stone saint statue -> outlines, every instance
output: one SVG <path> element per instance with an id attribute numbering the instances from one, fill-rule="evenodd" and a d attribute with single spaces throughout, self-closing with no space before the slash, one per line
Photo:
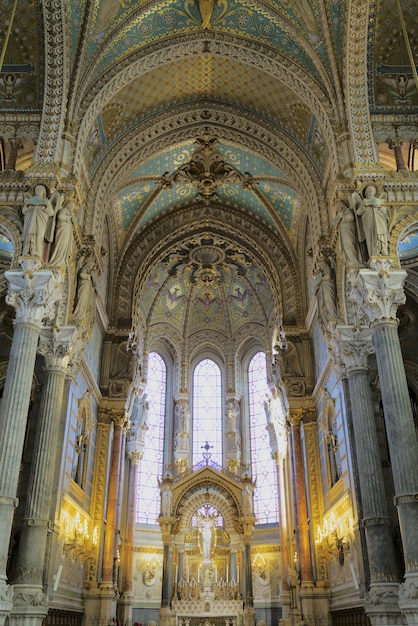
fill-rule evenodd
<path id="1" fill-rule="evenodd" d="M 70 199 L 57 211 L 55 231 L 53 240 L 51 256 L 49 260 L 49 265 L 58 266 L 65 266 L 71 254 L 73 246 L 73 224 L 75 221 L 75 209 L 76 205 L 74 201 Z"/>
<path id="2" fill-rule="evenodd" d="M 96 263 L 93 256 L 88 256 L 83 261 L 77 277 L 77 287 L 76 302 L 73 317 L 74 322 L 79 325 L 89 328 L 93 320 L 96 308 L 96 294 L 94 282 L 94 273 L 96 269 Z"/>
<path id="3" fill-rule="evenodd" d="M 386 204 L 386 193 L 383 192 L 377 195 L 377 188 L 375 184 L 370 184 L 365 187 L 362 196 L 355 191 L 353 198 L 356 205 L 357 214 L 361 219 L 361 223 L 368 250 L 369 257 L 384 255 L 388 255 L 389 230 L 388 221 L 388 210 Z"/>
<path id="4" fill-rule="evenodd" d="M 334 272 L 329 258 L 325 255 L 321 254 L 318 259 L 315 276 L 317 281 L 317 286 L 316 293 L 318 308 L 318 317 L 322 325 L 325 326 L 331 321 L 336 321 L 338 318 L 336 300 L 336 286 Z"/>
<path id="5" fill-rule="evenodd" d="M 44 256 L 45 242 L 46 233 L 49 221 L 54 215 L 54 209 L 51 201 L 47 196 L 47 188 L 42 184 L 37 184 L 34 190 L 34 196 L 26 199 L 25 203 L 22 209 L 24 219 L 22 235 L 23 244 L 22 255 L 38 257 L 43 260 Z"/>
<path id="6" fill-rule="evenodd" d="M 349 265 L 360 265 L 361 261 L 359 243 L 359 239 L 357 229 L 356 216 L 354 207 L 348 204 L 345 200 L 341 199 L 337 203 L 338 211 L 337 216 L 339 220 L 338 228 L 341 248 L 346 260 Z"/>

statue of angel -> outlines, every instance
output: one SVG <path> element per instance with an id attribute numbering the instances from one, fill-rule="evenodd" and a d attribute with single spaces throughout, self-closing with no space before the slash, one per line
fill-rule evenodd
<path id="1" fill-rule="evenodd" d="M 361 224 L 366 242 L 369 257 L 384 255 L 388 255 L 389 240 L 388 211 L 386 203 L 387 195 L 384 191 L 378 194 L 378 189 L 375 184 L 371 183 L 364 187 L 361 194 L 355 191 L 352 195 L 357 214 L 361 219 Z"/>

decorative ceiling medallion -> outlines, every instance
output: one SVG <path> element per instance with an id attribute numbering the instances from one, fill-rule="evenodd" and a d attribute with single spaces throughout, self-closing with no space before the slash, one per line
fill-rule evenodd
<path id="1" fill-rule="evenodd" d="M 220 265 L 225 260 L 225 253 L 220 249 L 214 246 L 203 246 L 191 251 L 189 256 L 191 261 L 195 261 L 200 266 L 192 273 L 192 282 L 195 284 L 202 284 L 209 285 L 213 283 L 218 284 L 222 283 L 222 276 L 220 267 L 215 267 Z"/>
<path id="2" fill-rule="evenodd" d="M 180 247 L 172 251 L 164 261 L 165 265 L 169 266 L 168 275 L 177 278 L 188 276 L 190 281 L 196 285 L 216 286 L 235 276 L 244 276 L 247 268 L 252 265 L 250 258 L 239 248 L 225 241 L 204 233 L 203 235 L 187 242 Z"/>
<path id="3" fill-rule="evenodd" d="M 166 173 L 161 180 L 161 186 L 165 188 L 170 187 L 173 183 L 190 184 L 198 190 L 206 201 L 215 193 L 217 189 L 224 185 L 242 183 L 245 189 L 251 188 L 256 185 L 248 174 L 243 175 L 231 165 L 224 161 L 221 154 L 217 151 L 215 147 L 218 143 L 218 139 L 206 136 L 195 140 L 200 146 L 194 153 L 191 160 L 186 163 L 179 168 L 169 177 Z"/>

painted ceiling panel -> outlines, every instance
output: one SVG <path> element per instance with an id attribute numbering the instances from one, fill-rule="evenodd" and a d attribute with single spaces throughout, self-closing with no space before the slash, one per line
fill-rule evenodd
<path id="1" fill-rule="evenodd" d="M 37 15 L 35 1 L 19 0 L 13 22 L 0 77 L 0 107 L 2 111 L 23 109 L 28 110 L 39 110 L 42 104 L 43 56 L 43 48 L 39 46 L 40 25 L 38 21 L 42 17 Z M 0 41 L 2 47 L 6 41 L 11 9 L 11 2 L 1 2 L 0 7 Z"/>
<path id="2" fill-rule="evenodd" d="M 142 227 L 159 213 L 197 195 L 200 191 L 190 183 L 172 183 L 171 187 L 157 191 L 156 183 L 163 174 L 170 176 L 186 163 L 190 162 L 198 148 L 197 142 L 187 141 L 182 144 L 168 148 L 148 160 L 135 169 L 127 181 L 127 185 L 119 190 L 114 204 L 121 240 L 125 235 L 137 215 L 142 215 L 137 226 Z M 299 207 L 296 192 L 291 188 L 283 183 L 284 177 L 280 170 L 263 158 L 232 143 L 222 142 L 216 144 L 216 149 L 227 164 L 231 165 L 242 174 L 249 173 L 267 200 L 266 204 L 252 189 L 246 189 L 239 183 L 222 185 L 216 192 L 217 197 L 237 203 L 272 224 L 276 224 L 274 217 L 274 211 L 288 229 L 290 228 L 292 217 Z"/>
<path id="3" fill-rule="evenodd" d="M 271 224 L 274 225 L 274 219 L 269 215 L 268 211 L 261 201 L 260 201 L 252 190 L 243 189 L 241 185 L 237 184 L 232 184 L 230 185 L 226 185 L 217 191 L 216 195 L 222 199 L 228 200 L 236 203 L 254 213 L 259 217 Z"/>
<path id="4" fill-rule="evenodd" d="M 133 11 L 116 0 L 101 0 L 96 11 L 90 39 L 89 58 L 94 54 L 101 56 L 95 68 L 96 76 L 102 73 L 116 61 L 137 49 L 165 37 L 198 30 L 205 24 L 199 9 L 199 3 L 192 0 L 186 0 L 140 3 L 141 10 Z M 220 31 L 234 33 L 275 46 L 283 50 L 298 63 L 304 66 L 319 79 L 319 75 L 312 61 L 292 34 L 290 22 L 298 26 L 299 36 L 301 32 L 311 43 L 316 45 L 317 53 L 321 50 L 321 43 L 314 14 L 307 0 L 289 0 L 280 4 L 270 3 L 275 11 L 263 9 L 263 4 L 246 1 L 217 0 L 214 4 L 210 20 L 205 27 Z M 284 8 L 287 22 L 279 12 Z M 129 13 L 131 19 L 126 19 Z"/>
<path id="5" fill-rule="evenodd" d="M 139 168 L 134 169 L 130 177 L 132 178 L 144 176 L 153 176 L 157 172 L 161 174 L 167 172 L 171 174 L 179 167 L 189 160 L 191 159 L 193 153 L 196 149 L 196 144 L 192 139 L 167 148 L 162 152 L 160 152 L 137 167 Z"/>
<path id="6" fill-rule="evenodd" d="M 184 201 L 182 200 L 190 199 L 196 196 L 198 192 L 195 188 L 190 185 L 182 185 L 178 184 L 169 189 L 163 189 L 149 207 L 141 219 L 140 226 L 144 226 L 147 222 L 168 207 L 174 208 L 177 203 Z"/>
<path id="7" fill-rule="evenodd" d="M 119 211 L 123 229 L 124 231 L 128 230 L 134 216 L 137 212 L 141 208 L 151 195 L 155 188 L 155 182 L 147 180 L 143 181 L 139 181 L 134 185 L 127 187 L 117 194 L 117 198 L 116 203 Z"/>
<path id="8" fill-rule="evenodd" d="M 297 217 L 299 209 L 299 202 L 296 191 L 280 183 L 272 181 L 261 181 L 259 184 L 262 192 L 266 197 L 271 205 L 273 207 L 288 230 L 290 229 L 293 218 Z"/>
<path id="9" fill-rule="evenodd" d="M 207 234 L 172 249 L 167 255 L 165 259 L 154 267 L 144 286 L 140 300 L 141 311 L 144 320 L 148 319 L 152 311 L 153 323 L 169 323 L 180 331 L 184 328 L 185 336 L 190 336 L 202 329 L 209 329 L 223 333 L 229 328 L 233 333 L 247 323 L 258 323 L 262 320 L 268 320 L 273 313 L 274 299 L 268 280 L 258 265 L 252 261 L 235 246 Z"/>
<path id="10" fill-rule="evenodd" d="M 399 244 L 398 248 L 400 259 L 403 261 L 407 261 L 416 260 L 418 257 L 418 231 L 416 230 L 409 233 L 403 238 Z"/>
<path id="11" fill-rule="evenodd" d="M 418 105 L 418 94 L 407 49 L 407 45 L 402 30 L 398 12 L 396 0 L 380 0 L 372 4 L 369 34 L 369 86 L 371 106 L 373 111 L 393 113 L 410 110 L 416 112 Z M 408 0 L 401 3 L 402 11 L 409 41 L 414 59 L 418 59 L 418 40 L 417 35 L 418 13 L 418 3 Z"/>
<path id="12" fill-rule="evenodd" d="M 294 139 L 307 149 L 311 149 L 313 157 L 320 164 L 326 154 L 323 142 L 319 145 L 316 139 L 321 138 L 321 131 L 318 129 L 309 107 L 294 94 L 290 85 L 285 85 L 273 81 L 271 76 L 231 59 L 218 57 L 210 54 L 204 54 L 172 62 L 133 81 L 118 93 L 104 108 L 90 131 L 88 144 L 85 150 L 85 159 L 92 175 L 102 156 L 111 144 L 124 130 L 145 119 L 147 115 L 180 103 L 191 102 L 197 99 L 212 98 L 229 103 L 235 103 L 288 128 Z"/>

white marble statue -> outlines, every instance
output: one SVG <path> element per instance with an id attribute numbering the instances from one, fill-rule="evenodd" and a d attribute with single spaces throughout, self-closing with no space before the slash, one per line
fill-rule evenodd
<path id="1" fill-rule="evenodd" d="M 22 236 L 23 244 L 22 255 L 38 257 L 43 260 L 45 248 L 45 237 L 50 218 L 54 217 L 54 207 L 48 196 L 46 185 L 39 184 L 35 187 L 33 196 L 26 199 L 22 211 L 24 218 Z"/>
<path id="2" fill-rule="evenodd" d="M 370 184 L 365 187 L 362 196 L 355 191 L 353 198 L 356 204 L 357 215 L 361 218 L 361 223 L 368 250 L 369 257 L 384 255 L 388 255 L 389 230 L 388 221 L 388 209 L 386 203 L 386 195 L 384 192 L 377 195 L 378 189 L 375 184 Z"/>

